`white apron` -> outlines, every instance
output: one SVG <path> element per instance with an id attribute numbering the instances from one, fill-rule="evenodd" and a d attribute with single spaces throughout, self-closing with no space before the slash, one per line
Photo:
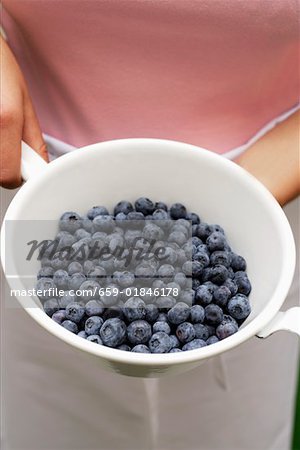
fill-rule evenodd
<path id="1" fill-rule="evenodd" d="M 46 332 L 21 309 L 5 307 L 3 296 L 8 296 L 7 285 L 4 279 L 2 285 L 1 317 L 2 351 L 2 397 L 3 427 L 2 450 L 177 450 L 244 450 L 288 450 L 290 445 L 297 371 L 298 337 L 289 333 L 280 332 L 264 340 L 253 338 L 230 352 L 210 360 L 198 368 L 184 374 L 160 379 L 146 380 L 111 374 L 100 369 L 95 361 Z M 297 246 L 299 250 L 299 197 L 284 208 L 293 229 Z M 45 135 L 52 158 L 70 150 L 74 147 Z M 240 153 L 274 125 L 289 115 L 292 111 L 270 123 L 245 145 L 228 153 L 226 157 L 233 157 Z M 299 281 L 296 276 L 283 310 L 299 303 Z M 1 189 L 1 211 L 3 215 L 15 192 Z"/>

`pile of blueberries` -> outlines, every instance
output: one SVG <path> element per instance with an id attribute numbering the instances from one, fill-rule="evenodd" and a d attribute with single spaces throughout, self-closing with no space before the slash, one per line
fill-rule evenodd
<path id="1" fill-rule="evenodd" d="M 188 212 L 184 205 L 176 203 L 169 207 L 163 202 L 154 203 L 149 198 L 141 197 L 133 204 L 128 201 L 121 201 L 115 206 L 112 215 L 104 206 L 94 206 L 83 217 L 75 212 L 66 212 L 60 217 L 58 235 L 40 255 L 41 262 L 36 289 L 43 292 L 39 297 L 46 313 L 56 322 L 71 332 L 94 343 L 121 350 L 142 353 L 172 353 L 196 349 L 215 343 L 237 332 L 240 326 L 252 311 L 248 297 L 251 287 L 246 271 L 246 260 L 230 248 L 223 229 L 220 225 L 208 224 L 200 220 L 197 214 Z M 152 243 L 151 258 L 134 260 L 137 254 L 141 255 L 139 244 L 139 236 Z M 129 269 L 125 258 L 116 256 L 114 250 L 121 247 L 128 256 L 133 245 L 138 247 L 132 252 Z M 164 246 L 163 258 L 159 261 L 159 252 L 154 251 Z M 101 251 L 105 247 L 112 258 L 107 258 Z M 177 295 L 166 295 L 166 288 Z M 74 253 L 70 260 L 70 248 Z M 53 296 L 54 289 L 60 293 Z"/>

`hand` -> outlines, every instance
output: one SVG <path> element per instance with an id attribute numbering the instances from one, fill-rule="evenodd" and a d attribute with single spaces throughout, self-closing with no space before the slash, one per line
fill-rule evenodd
<path id="1" fill-rule="evenodd" d="M 1 58 L 2 62 L 1 69 L 1 113 L 0 168 L 0 185 L 6 188 L 17 188 L 21 183 L 20 165 L 21 151 L 21 140 L 23 140 L 40 154 L 44 159 L 48 161 L 47 152 L 39 125 L 29 94 L 24 78 L 18 65 L 12 53 L 4 39 L 1 36 Z"/>

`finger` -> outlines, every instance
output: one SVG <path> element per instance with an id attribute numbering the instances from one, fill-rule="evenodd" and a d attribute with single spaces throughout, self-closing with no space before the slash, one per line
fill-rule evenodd
<path id="1" fill-rule="evenodd" d="M 23 116 L 21 108 L 16 109 L 8 105 L 5 109 L 3 107 L 1 110 L 0 133 L 1 131 L 0 148 L 0 185 L 9 189 L 13 189 L 21 185 L 22 181 L 20 171 L 21 142 L 23 123 Z"/>
<path id="2" fill-rule="evenodd" d="M 49 161 L 48 156 L 47 148 L 43 138 L 39 123 L 31 100 L 27 94 L 24 100 L 24 115 L 23 136 L 23 140 L 32 148 L 44 159 L 48 162 Z"/>

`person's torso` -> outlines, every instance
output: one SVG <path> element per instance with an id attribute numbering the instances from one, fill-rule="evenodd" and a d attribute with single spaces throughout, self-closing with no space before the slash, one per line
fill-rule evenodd
<path id="1" fill-rule="evenodd" d="M 298 4 L 296 0 L 254 0 L 247 2 L 240 0 L 184 0 L 180 1 L 168 0 L 59 0 L 3 0 L 5 11 L 3 23 L 11 46 L 25 74 L 43 130 L 49 134 L 77 146 L 110 139 L 129 137 L 152 137 L 179 140 L 209 148 L 221 153 L 244 143 L 268 121 L 293 107 L 298 101 Z"/>

